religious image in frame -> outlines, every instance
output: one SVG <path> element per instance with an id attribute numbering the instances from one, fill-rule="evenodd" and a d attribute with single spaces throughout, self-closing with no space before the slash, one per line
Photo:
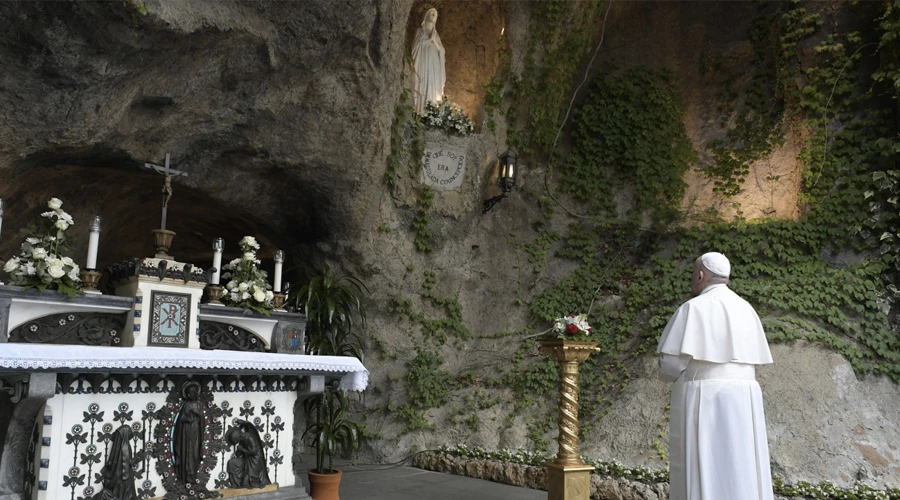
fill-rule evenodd
<path id="1" fill-rule="evenodd" d="M 278 352 L 303 354 L 304 350 L 304 335 L 305 323 L 292 323 L 288 322 L 281 327 L 281 344 Z"/>
<path id="2" fill-rule="evenodd" d="M 191 302 L 191 294 L 156 291 L 152 291 L 151 300 L 151 318 L 149 340 L 150 345 L 173 347 L 187 347 Z"/>

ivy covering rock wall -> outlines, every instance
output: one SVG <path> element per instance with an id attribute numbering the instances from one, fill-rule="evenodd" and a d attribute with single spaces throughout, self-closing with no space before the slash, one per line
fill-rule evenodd
<path id="1" fill-rule="evenodd" d="M 452 218 L 431 214 L 429 251 L 383 268 L 391 285 L 374 299 L 387 313 L 376 321 L 374 345 L 385 371 L 375 378 L 377 397 L 366 404 L 373 451 L 385 457 L 445 444 L 465 443 L 491 449 L 522 447 L 536 453 L 554 452 L 557 371 L 553 363 L 538 355 L 532 338 L 563 314 L 587 311 L 603 351 L 585 363 L 580 378 L 584 448 L 588 455 L 665 469 L 668 386 L 654 381 L 653 352 L 661 329 L 676 307 L 687 298 L 692 259 L 713 248 L 732 258 L 734 289 L 757 307 L 776 352 L 776 365 L 763 375 L 776 476 L 788 482 L 831 480 L 847 488 L 859 480 L 877 488 L 900 486 L 900 472 L 893 454 L 900 438 L 890 401 L 899 402 L 895 385 L 900 379 L 898 324 L 897 170 L 897 5 L 887 2 L 852 5 L 845 3 L 613 3 L 608 17 L 605 3 L 553 1 L 510 7 L 508 31 L 510 54 L 488 83 L 481 134 L 519 150 L 524 177 L 514 195 L 484 216 L 473 212 Z M 838 416 L 836 407 L 866 406 L 868 398 L 888 400 L 879 417 L 864 412 Z M 821 373 L 819 386 L 808 396 L 790 386 L 810 373 Z M 824 373 L 816 370 L 821 348 L 833 354 Z M 393 214 L 402 204 L 381 204 L 381 214 Z M 653 41 L 636 40 L 634 33 L 654 33 Z M 390 244 L 410 246 L 401 233 Z M 839 460 L 812 459 L 834 453 Z"/>

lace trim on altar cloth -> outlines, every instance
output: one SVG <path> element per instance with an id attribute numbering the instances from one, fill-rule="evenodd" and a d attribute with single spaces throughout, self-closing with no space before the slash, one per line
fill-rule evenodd
<path id="1" fill-rule="evenodd" d="M 143 347 L 114 347 L 2 343 L 0 347 L 0 368 L 25 370 L 82 369 L 185 369 L 258 370 L 281 370 L 343 373 L 340 386 L 343 390 L 362 391 L 367 387 L 369 372 L 357 358 L 341 356 L 318 356 L 214 350 L 182 349 Z"/>

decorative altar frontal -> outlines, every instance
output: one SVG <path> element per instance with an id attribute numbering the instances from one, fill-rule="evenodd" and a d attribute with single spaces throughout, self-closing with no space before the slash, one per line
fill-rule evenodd
<path id="1" fill-rule="evenodd" d="M 327 382 L 346 390 L 363 391 L 368 383 L 368 370 L 354 357 L 304 355 L 305 315 L 271 310 L 267 316 L 240 308 L 200 303 L 197 285 L 189 282 L 203 277 L 170 262 L 165 273 L 159 272 L 157 266 L 126 264 L 116 269 L 132 274 L 116 282 L 123 296 L 88 294 L 70 298 L 54 293 L 0 285 L 0 427 L 5 427 L 6 437 L 0 461 L 0 499 L 56 500 L 145 499 L 196 499 L 282 493 L 284 498 L 309 498 L 292 471 L 297 401 L 322 392 Z M 161 338 L 182 338 L 180 347 L 152 341 L 154 333 Z M 183 303 L 165 298 L 157 301 L 158 294 L 184 297 Z"/>
<path id="2" fill-rule="evenodd" d="M 164 175 L 161 229 L 151 230 L 157 254 L 150 258 L 135 258 L 110 265 L 104 274 L 96 269 L 101 217 L 91 220 L 86 269 L 79 273 L 79 266 L 63 253 L 67 248 L 66 231 L 75 224 L 59 199 L 52 197 L 16 256 L 1 265 L 15 286 L 0 287 L 0 500 L 136 500 L 140 499 L 189 500 L 266 494 L 266 498 L 309 499 L 304 488 L 296 486 L 293 465 L 297 403 L 330 387 L 362 392 L 368 383 L 368 371 L 355 357 L 306 355 L 306 316 L 282 309 L 287 297 L 281 287 L 283 251 L 275 251 L 274 285 L 270 285 L 256 252 L 261 248 L 253 235 L 239 240 L 241 256 L 223 265 L 223 239 L 214 240 L 213 267 L 207 270 L 168 255 L 175 232 L 166 229 L 167 203 L 172 194 L 171 176 L 187 174 L 170 168 L 168 153 L 164 165 L 144 165 Z M 106 295 L 99 289 L 104 275 Z"/>

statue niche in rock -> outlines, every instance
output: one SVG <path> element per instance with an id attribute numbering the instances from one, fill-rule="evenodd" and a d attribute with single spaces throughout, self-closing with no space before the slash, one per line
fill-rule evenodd
<path id="1" fill-rule="evenodd" d="M 414 62 L 415 100 L 416 112 L 420 115 L 424 113 L 426 103 L 431 102 L 441 103 L 443 99 L 444 88 L 446 80 L 445 65 L 445 50 L 436 29 L 436 23 L 438 15 L 436 8 L 430 8 L 425 14 L 419 29 L 417 30 L 412 48 L 412 57 Z"/>
<path id="2" fill-rule="evenodd" d="M 225 435 L 225 439 L 233 448 L 233 456 L 227 463 L 228 483 L 229 488 L 261 488 L 270 484 L 264 452 L 264 446 L 257 429 L 252 423 L 238 419 L 236 419 Z"/>
<path id="3" fill-rule="evenodd" d="M 199 384 L 194 381 L 189 381 L 182 388 L 183 402 L 174 423 L 173 450 L 174 468 L 176 477 L 186 485 L 193 485 L 197 480 L 198 469 L 203 458 L 203 446 L 204 424 L 203 405 L 199 398 L 201 389 Z"/>
<path id="4" fill-rule="evenodd" d="M 134 466 L 139 463 L 143 463 L 143 451 L 138 452 L 135 456 L 132 452 L 131 443 L 133 436 L 132 428 L 127 425 L 122 425 L 113 433 L 108 451 L 105 464 L 100 472 L 103 490 L 95 497 L 99 500 L 138 500 L 134 484 L 135 476 Z"/>

